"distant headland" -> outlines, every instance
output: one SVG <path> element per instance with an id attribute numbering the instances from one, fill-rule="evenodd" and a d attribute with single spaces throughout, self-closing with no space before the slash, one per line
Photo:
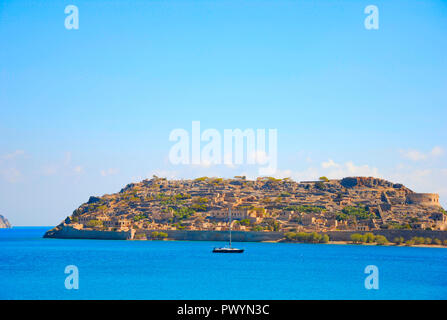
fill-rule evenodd
<path id="1" fill-rule="evenodd" d="M 438 195 L 433 193 L 416 193 L 403 185 L 372 177 L 349 177 L 334 181 L 322 176 L 319 180 L 297 182 L 288 178 L 280 179 L 269 177 L 248 180 L 243 176 L 237 176 L 232 179 L 202 177 L 192 180 L 169 180 L 154 176 L 153 178 L 129 184 L 118 193 L 96 197 L 92 196 L 59 225 L 44 235 L 50 238 L 141 239 L 224 240 L 228 229 L 228 210 L 232 210 L 232 228 L 235 232 L 235 241 L 263 241 L 294 240 L 294 234 L 327 234 L 334 240 L 348 240 L 355 232 L 381 234 L 406 238 L 430 234 L 442 240 L 447 238 L 447 214 L 440 204 Z"/>
<path id="2" fill-rule="evenodd" d="M 5 216 L 0 215 L 0 228 L 10 228 L 12 227 L 8 220 L 4 217 Z"/>

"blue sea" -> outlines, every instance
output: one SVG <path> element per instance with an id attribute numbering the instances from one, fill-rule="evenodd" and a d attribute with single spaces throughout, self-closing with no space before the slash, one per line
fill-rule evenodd
<path id="1" fill-rule="evenodd" d="M 218 242 L 158 241 L 119 241 L 43 239 L 42 234 L 51 227 L 19 227 L 11 229 L 0 229 L 0 299 L 447 299 L 447 248 L 418 248 L 378 246 L 269 243 L 235 243 L 246 250 L 244 254 L 211 254 L 212 247 L 224 245 Z M 79 289 L 65 289 L 65 268 L 69 265 L 77 266 L 79 273 Z M 378 266 L 378 290 L 365 288 L 365 268 L 368 264 Z"/>

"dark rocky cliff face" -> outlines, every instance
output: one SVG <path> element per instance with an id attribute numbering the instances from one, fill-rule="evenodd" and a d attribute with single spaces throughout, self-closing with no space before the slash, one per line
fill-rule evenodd
<path id="1" fill-rule="evenodd" d="M 406 193 L 412 193 L 412 191 L 401 184 L 397 183 L 393 183 L 382 179 L 371 177 L 346 177 L 341 180 L 340 183 L 343 187 L 348 188 L 358 187 L 377 188 L 377 187 L 388 188 L 400 189 L 405 190 Z"/>
<path id="2" fill-rule="evenodd" d="M 11 228 L 11 224 L 9 222 L 4 216 L 0 215 L 0 228 Z"/>

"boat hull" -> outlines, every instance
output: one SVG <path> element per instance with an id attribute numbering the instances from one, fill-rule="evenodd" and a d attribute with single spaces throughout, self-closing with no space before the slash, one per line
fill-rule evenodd
<path id="1" fill-rule="evenodd" d="M 244 249 L 230 248 L 214 248 L 212 252 L 215 253 L 243 253 L 244 251 Z"/>

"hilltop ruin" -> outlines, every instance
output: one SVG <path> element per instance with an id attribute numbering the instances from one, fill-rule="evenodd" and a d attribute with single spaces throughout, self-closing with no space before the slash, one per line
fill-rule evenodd
<path id="1" fill-rule="evenodd" d="M 401 184 L 371 177 L 349 177 L 339 180 L 326 180 L 296 182 L 290 179 L 277 179 L 269 177 L 248 180 L 244 177 L 229 179 L 203 177 L 192 180 L 169 180 L 155 176 L 151 179 L 129 184 L 118 193 L 91 198 L 72 213 L 59 227 L 67 225 L 80 230 L 85 229 L 111 231 L 146 230 L 210 230 L 217 231 L 228 230 L 228 209 L 232 208 L 233 230 L 246 231 L 316 231 L 357 230 L 362 231 L 392 229 L 447 230 L 447 214 L 441 206 L 438 194 L 426 194 L 416 193 Z"/>

